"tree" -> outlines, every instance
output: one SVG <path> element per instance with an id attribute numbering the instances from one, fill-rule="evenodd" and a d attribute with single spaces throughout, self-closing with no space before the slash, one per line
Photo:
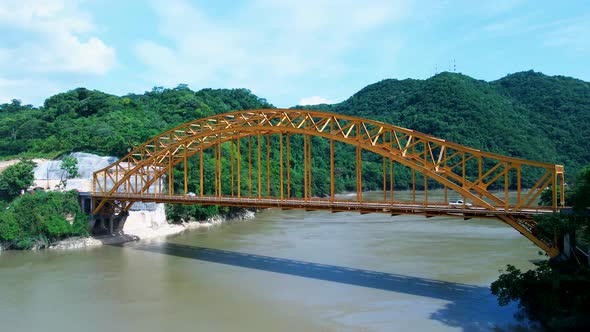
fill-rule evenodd
<path id="1" fill-rule="evenodd" d="M 0 199 L 9 201 L 18 196 L 21 192 L 21 190 L 25 190 L 34 184 L 34 177 L 33 170 L 37 164 L 32 161 L 23 159 L 19 162 L 6 168 L 0 175 Z"/>
<path id="2" fill-rule="evenodd" d="M 80 175 L 78 169 L 77 159 L 71 156 L 67 156 L 62 159 L 60 169 L 62 169 L 62 173 L 59 186 L 65 188 L 67 184 L 67 179 L 76 177 Z"/>
<path id="3" fill-rule="evenodd" d="M 540 199 L 540 205 L 547 206 L 552 206 L 553 204 L 553 193 L 552 186 L 549 186 L 549 187 L 545 189 L 541 192 Z M 565 205 L 567 206 L 571 206 L 572 204 L 572 197 L 573 191 L 565 189 Z M 560 192 L 561 190 L 558 186 L 557 191 L 557 205 L 560 206 L 561 204 L 561 196 Z"/>
<path id="4" fill-rule="evenodd" d="M 574 254 L 567 260 L 562 257 L 556 260 L 537 263 L 537 268 L 523 273 L 512 265 L 508 265 L 506 271 L 491 286 L 492 293 L 498 297 L 499 304 L 503 306 L 513 301 L 518 302 L 519 308 L 529 319 L 538 321 L 549 329 L 559 331 L 569 331 L 590 330 L 590 319 L 587 314 L 590 306 L 590 270 L 585 262 L 578 261 Z M 569 232 L 574 248 L 576 243 L 576 233 L 586 233 L 584 241 L 589 241 L 588 231 L 590 224 L 590 219 L 585 212 L 590 205 L 590 166 L 586 166 L 580 174 L 576 183 L 571 199 L 574 203 L 574 213 L 570 215 L 561 215 L 557 214 L 545 216 L 537 221 L 542 232 L 550 233 L 554 230 L 558 231 L 559 237 Z"/>
<path id="5" fill-rule="evenodd" d="M 74 191 L 64 192 L 39 191 L 34 193 L 21 196 L 10 203 L 6 209 L 0 210 L 0 239 L 8 248 L 19 249 L 28 249 L 32 247 L 44 247 L 58 240 L 71 236 L 88 235 L 88 216 L 82 212 L 78 202 L 78 193 Z"/>
<path id="6" fill-rule="evenodd" d="M 577 181 L 573 197 L 573 205 L 576 210 L 580 211 L 590 206 L 590 165 L 589 165 L 582 169 Z"/>
<path id="7" fill-rule="evenodd" d="M 492 293 L 497 296 L 499 304 L 503 306 L 513 301 L 517 301 L 522 314 L 531 320 L 540 322 L 546 328 L 556 331 L 590 331 L 590 318 L 587 312 L 590 305 L 590 269 L 585 266 L 575 265 L 565 262 L 555 262 L 551 264 L 547 261 L 536 263 L 536 269 L 523 272 L 511 265 L 507 266 L 506 272 L 500 276 L 498 280 L 492 283 L 491 288 Z"/>

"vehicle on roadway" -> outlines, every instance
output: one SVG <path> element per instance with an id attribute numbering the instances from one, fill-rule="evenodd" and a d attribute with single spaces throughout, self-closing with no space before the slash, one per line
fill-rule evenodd
<path id="1" fill-rule="evenodd" d="M 450 207 L 451 206 L 460 207 L 466 206 L 464 207 L 470 207 L 473 205 L 470 203 L 462 201 L 464 200 L 459 199 L 449 202 Z"/>

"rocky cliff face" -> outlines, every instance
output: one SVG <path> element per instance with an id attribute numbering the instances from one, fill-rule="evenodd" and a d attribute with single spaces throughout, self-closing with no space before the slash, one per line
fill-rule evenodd
<path id="1" fill-rule="evenodd" d="M 91 191 L 92 187 L 92 176 L 95 171 L 105 167 L 117 160 L 117 157 L 104 156 L 100 156 L 88 153 L 76 152 L 69 155 L 76 158 L 77 162 L 79 177 L 68 179 L 66 189 L 67 190 Z M 43 160 L 38 162 L 34 172 L 36 186 L 51 190 L 56 188 L 59 183 L 65 176 L 64 170 L 61 169 L 62 160 Z"/>

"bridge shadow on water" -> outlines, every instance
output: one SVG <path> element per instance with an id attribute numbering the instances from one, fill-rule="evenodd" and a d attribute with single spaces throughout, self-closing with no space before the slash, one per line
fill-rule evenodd
<path id="1" fill-rule="evenodd" d="M 504 308 L 498 307 L 496 300 L 490 293 L 490 288 L 484 287 L 382 272 L 330 265 L 217 249 L 171 243 L 145 244 L 116 245 L 138 250 L 228 265 L 327 281 L 437 299 L 448 301 L 443 307 L 430 314 L 430 319 L 439 321 L 449 326 L 461 328 L 464 332 L 481 331 L 505 331 L 527 331 L 526 326 L 516 325 L 512 317 L 515 308 Z"/>

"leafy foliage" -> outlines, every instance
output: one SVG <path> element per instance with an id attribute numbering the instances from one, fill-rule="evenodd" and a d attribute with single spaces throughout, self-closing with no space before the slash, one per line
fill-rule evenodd
<path id="1" fill-rule="evenodd" d="M 7 243 L 9 248 L 22 249 L 27 249 L 34 246 L 46 246 L 55 241 L 71 236 L 87 235 L 88 216 L 82 213 L 77 201 L 78 193 L 74 191 L 66 192 L 50 192 L 38 191 L 31 194 L 27 194 L 19 197 L 9 204 L 7 209 L 0 210 L 0 241 Z"/>
<path id="2" fill-rule="evenodd" d="M 132 94 L 120 97 L 93 90 L 81 88 L 58 94 L 47 99 L 42 107 L 23 105 L 17 100 L 9 104 L 0 104 L 0 157 L 10 157 L 19 155 L 36 156 L 56 156 L 65 152 L 84 151 L 106 155 L 123 156 L 132 148 L 161 132 L 190 120 L 232 110 L 273 107 L 264 100 L 257 97 L 245 89 L 223 90 L 206 89 L 196 92 L 190 90 L 184 84 L 172 89 L 156 88 L 142 95 Z"/>
<path id="3" fill-rule="evenodd" d="M 550 262 L 546 261 L 537 264 L 537 268 L 524 273 L 509 264 L 506 270 L 491 286 L 492 293 L 497 296 L 500 305 L 505 305 L 513 301 L 518 301 L 521 312 L 529 318 L 540 322 L 551 330 L 560 331 L 581 331 L 590 329 L 590 319 L 588 315 L 588 308 L 590 304 L 590 270 L 584 261 L 581 265 L 573 256 L 570 260 Z M 540 217 L 537 220 L 541 234 L 552 236 L 555 229 L 559 237 L 571 234 L 572 246 L 576 246 L 576 236 L 583 234 L 582 240 L 590 244 L 589 228 L 590 230 L 590 219 L 583 212 L 590 205 L 587 199 L 590 195 L 590 167 L 585 167 L 580 175 L 570 199 L 578 203 L 576 211 L 581 212 L 568 215 L 557 214 Z"/>
<path id="4" fill-rule="evenodd" d="M 61 177 L 60 182 L 60 186 L 64 189 L 67 185 L 67 179 L 69 178 L 73 178 L 79 176 L 78 168 L 77 163 L 77 159 L 71 156 L 65 156 L 62 160 L 60 168 L 63 171 Z"/>
<path id="5" fill-rule="evenodd" d="M 581 172 L 576 183 L 575 192 L 573 196 L 573 204 L 574 208 L 580 212 L 589 207 L 590 207 L 590 165 L 587 165 Z"/>
<path id="6" fill-rule="evenodd" d="M 367 86 L 342 103 L 333 105 L 306 106 L 301 108 L 322 110 L 374 119 L 419 131 L 475 148 L 514 157 L 566 165 L 568 181 L 572 181 L 583 165 L 590 163 L 590 149 L 586 149 L 586 141 L 590 139 L 590 89 L 590 83 L 562 76 L 552 77 L 529 71 L 510 75 L 490 83 L 473 79 L 465 75 L 445 72 L 424 80 L 401 80 L 389 79 Z"/>
<path id="7" fill-rule="evenodd" d="M 21 190 L 25 190 L 34 184 L 34 176 L 32 172 L 36 164 L 30 160 L 21 160 L 21 161 L 6 168 L 0 175 L 0 199 L 9 201 L 16 197 L 20 194 Z"/>
<path id="8" fill-rule="evenodd" d="M 590 149 L 585 149 L 590 133 L 590 83 L 562 76 L 552 77 L 530 71 L 510 75 L 493 82 L 478 81 L 462 74 L 442 73 L 425 80 L 385 80 L 368 86 L 341 103 L 334 105 L 297 106 L 296 108 L 316 109 L 369 118 L 409 128 L 475 148 L 520 158 L 564 164 L 568 183 L 583 165 L 590 163 Z M 121 157 L 131 149 L 163 131 L 191 120 L 234 110 L 269 108 L 274 106 L 245 89 L 203 89 L 196 92 L 181 84 L 171 89 L 157 87 L 143 94 L 131 94 L 119 97 L 98 91 L 81 88 L 58 94 L 47 99 L 42 107 L 23 105 L 17 100 L 0 106 L 0 157 L 29 156 L 56 156 L 74 150 Z M 354 146 L 336 145 L 337 192 L 355 190 Z M 314 173 L 313 179 L 314 195 L 321 196 L 330 192 L 325 179 L 329 177 L 326 157 L 329 145 L 324 139 L 314 139 L 313 159 Z M 382 189 L 382 180 L 379 175 L 382 161 L 380 157 L 368 153 L 363 159 L 363 190 Z M 303 170 L 300 164 L 293 163 L 292 186 L 294 196 L 302 197 Z M 395 189 L 408 189 L 412 177 L 409 168 L 396 168 Z M 540 175 L 523 172 L 523 187 L 531 187 Z M 273 151 L 271 173 L 278 174 L 278 155 Z M 301 151 L 293 150 L 293 161 L 301 160 Z M 293 137 L 293 146 L 301 146 L 301 137 Z M 224 147 L 224 165 L 227 159 L 229 147 Z M 193 177 L 189 190 L 196 191 Z M 224 170 L 224 184 L 229 176 Z M 418 181 L 417 190 L 421 189 L 422 181 Z M 468 173 L 477 171 L 467 168 Z M 202 212 L 193 211 L 194 216 Z"/>
<path id="9" fill-rule="evenodd" d="M 556 331 L 582 331 L 590 329 L 590 317 L 588 317 L 587 309 L 590 304 L 590 268 L 583 266 L 575 266 L 565 263 L 556 263 L 551 266 L 548 261 L 537 263 L 537 269 L 523 272 L 511 265 L 507 266 L 506 272 L 501 275 L 498 280 L 492 283 L 491 288 L 493 294 L 498 296 L 499 305 L 505 305 L 513 301 L 518 301 L 523 314 L 531 320 L 538 321 L 550 329 Z"/>

